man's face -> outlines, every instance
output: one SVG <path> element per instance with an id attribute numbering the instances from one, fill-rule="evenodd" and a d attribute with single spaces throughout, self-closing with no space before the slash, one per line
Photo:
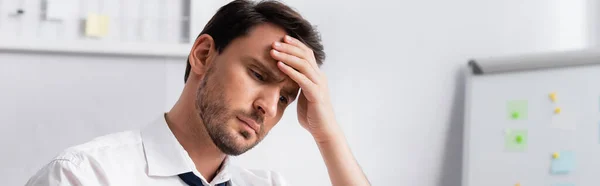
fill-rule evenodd
<path id="1" fill-rule="evenodd" d="M 263 24 L 254 27 L 247 35 L 234 39 L 210 64 L 200 84 L 197 94 L 196 106 L 198 113 L 204 124 L 210 137 L 216 145 L 223 153 L 231 155 L 239 155 L 252 148 L 262 140 L 270 130 L 281 118 L 285 109 L 295 98 L 299 90 L 298 85 L 276 67 L 276 62 L 269 54 L 273 42 L 282 40 L 286 33 L 282 28 L 269 24 Z"/>

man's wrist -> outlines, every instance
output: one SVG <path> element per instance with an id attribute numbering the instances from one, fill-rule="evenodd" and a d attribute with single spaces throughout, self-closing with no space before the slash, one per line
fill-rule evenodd
<path id="1" fill-rule="evenodd" d="M 332 124 L 334 125 L 329 125 L 330 127 L 326 129 L 316 132 L 311 133 L 315 141 L 318 145 L 333 143 L 335 143 L 341 140 L 344 140 L 344 136 L 342 131 L 336 123 Z"/>

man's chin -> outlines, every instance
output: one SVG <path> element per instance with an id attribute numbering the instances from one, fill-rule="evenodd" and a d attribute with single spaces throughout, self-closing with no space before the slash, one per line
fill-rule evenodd
<path id="1" fill-rule="evenodd" d="M 239 135 L 246 141 L 254 140 L 253 139 L 254 135 L 255 136 L 254 134 L 247 131 L 243 131 L 239 132 Z"/>
<path id="2" fill-rule="evenodd" d="M 241 137 L 235 141 L 236 150 L 237 149 L 241 151 L 246 151 L 250 149 L 255 146 L 254 141 L 255 143 L 254 138 L 248 139 L 243 138 L 245 137 Z"/>
<path id="3" fill-rule="evenodd" d="M 219 147 L 220 150 L 225 154 L 232 156 L 237 156 L 242 154 L 248 151 L 250 149 L 244 148 L 229 147 L 225 148 Z"/>
<path id="4" fill-rule="evenodd" d="M 211 137 L 216 137 L 212 140 L 218 148 L 225 154 L 230 155 L 236 156 L 242 154 L 251 149 L 256 145 L 257 139 L 257 135 L 254 133 L 249 133 L 249 131 L 242 130 L 232 127 L 221 131 L 220 135 L 211 135 Z M 213 134 L 219 134 L 218 132 Z"/>
<path id="5" fill-rule="evenodd" d="M 223 145 L 218 147 L 222 152 L 226 154 L 235 156 L 240 155 L 246 152 L 251 149 L 255 146 L 253 139 L 246 139 L 242 136 L 240 135 L 235 138 L 236 139 L 231 140 L 229 144 L 221 144 Z"/>

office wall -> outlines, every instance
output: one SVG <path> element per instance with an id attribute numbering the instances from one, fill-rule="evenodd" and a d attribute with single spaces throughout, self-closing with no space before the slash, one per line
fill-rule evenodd
<path id="1" fill-rule="evenodd" d="M 0 144 L 2 151 L 0 162 L 0 176 L 3 185 L 23 185 L 29 177 L 65 148 L 88 141 L 94 137 L 118 131 L 136 129 L 161 116 L 165 103 L 167 81 L 165 69 L 165 59 L 157 58 L 138 58 L 82 55 L 7 53 L 0 53 Z"/>
<path id="2" fill-rule="evenodd" d="M 461 166 L 462 81 L 459 74 L 467 59 L 474 57 L 581 48 L 590 45 L 589 12 L 585 0 L 566 1 L 548 0 L 516 1 L 478 0 L 374 1 L 342 0 L 315 1 L 285 0 L 303 14 L 321 30 L 328 57 L 323 69 L 328 75 L 337 117 L 359 162 L 374 185 L 459 185 Z M 44 54 L 0 53 L 0 134 L 0 142 L 5 152 L 0 161 L 0 175 L 5 185 L 20 185 L 55 154 L 66 147 L 86 141 L 97 135 L 135 128 L 155 118 L 157 113 L 168 110 L 178 97 L 181 89 L 184 64 L 182 59 L 138 58 Z M 264 141 L 252 151 L 237 158 L 237 162 L 250 168 L 279 170 L 293 185 L 329 185 L 326 169 L 310 136 L 297 124 L 293 106 Z M 215 0 L 193 5 L 202 12 L 193 15 L 201 23 L 192 26 L 196 34 L 214 10 L 229 1 Z"/>
<path id="3" fill-rule="evenodd" d="M 587 33 L 589 38 L 588 38 L 591 47 L 596 47 L 600 46 L 600 1 L 590 0 L 588 0 L 587 5 L 587 16 L 589 19 L 588 18 L 587 23 L 589 28 Z"/>
<path id="4" fill-rule="evenodd" d="M 461 170 L 461 152 L 463 83 L 460 79 L 460 70 L 469 58 L 582 48 L 589 45 L 586 10 L 586 1 L 532 0 L 528 1 L 468 0 L 445 1 L 439 0 L 412 1 L 404 0 L 395 1 L 383 0 L 364 1 L 354 0 L 305 1 L 296 0 L 285 0 L 299 10 L 321 30 L 328 58 L 323 67 L 329 78 L 338 120 L 346 134 L 356 157 L 374 185 L 460 186 Z M 274 169 L 280 171 L 295 185 L 329 185 L 327 174 L 319 153 L 309 134 L 298 125 L 294 115 L 295 110 L 289 109 L 281 122 L 272 131 L 267 139 L 255 149 L 239 158 L 240 163 L 249 167 Z"/>

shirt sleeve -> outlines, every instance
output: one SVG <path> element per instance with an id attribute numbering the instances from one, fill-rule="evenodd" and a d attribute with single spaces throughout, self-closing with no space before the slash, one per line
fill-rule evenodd
<path id="1" fill-rule="evenodd" d="M 60 160 L 54 160 L 45 166 L 32 176 L 25 185 L 28 186 L 79 186 L 83 185 L 81 180 L 82 176 L 73 162 L 66 160 L 58 159 Z"/>
<path id="2" fill-rule="evenodd" d="M 91 160 L 89 156 L 84 153 L 70 151 L 66 151 L 55 158 L 48 164 L 43 167 L 29 179 L 25 185 L 28 186 L 92 186 L 109 185 L 108 181 L 100 165 L 96 163 L 98 161 Z"/>

